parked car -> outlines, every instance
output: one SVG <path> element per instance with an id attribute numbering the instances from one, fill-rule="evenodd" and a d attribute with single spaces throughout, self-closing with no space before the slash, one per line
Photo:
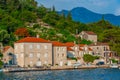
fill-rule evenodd
<path id="1" fill-rule="evenodd" d="M 76 67 L 81 66 L 81 64 L 79 63 L 74 63 L 73 66 Z"/>
<path id="2" fill-rule="evenodd" d="M 99 62 L 97 63 L 95 64 L 97 65 L 104 65 L 104 62 Z"/>

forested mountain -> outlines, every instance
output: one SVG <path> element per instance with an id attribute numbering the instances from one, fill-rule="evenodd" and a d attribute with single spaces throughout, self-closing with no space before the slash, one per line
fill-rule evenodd
<path id="1" fill-rule="evenodd" d="M 83 7 L 77 7 L 75 8 L 71 9 L 73 10 L 67 11 L 69 10 L 63 10 L 58 12 L 59 14 L 63 14 L 64 12 L 64 15 L 68 15 L 69 12 L 71 13 L 72 17 L 73 20 L 76 21 L 83 22 L 84 23 L 88 23 L 95 22 L 101 20 L 102 16 L 104 16 L 105 20 L 109 21 L 110 22 L 115 25 L 120 25 L 120 16 L 116 16 L 112 14 L 101 14 L 93 12 Z"/>
<path id="2" fill-rule="evenodd" d="M 99 21 L 92 23 L 87 24 L 80 22 L 76 22 L 72 20 L 71 12 L 70 14 L 69 12 L 67 16 L 66 16 L 63 14 L 58 14 L 56 11 L 54 6 L 51 8 L 45 8 L 43 5 L 37 6 L 37 2 L 34 0 L 0 0 L 0 42 L 1 42 L 5 45 L 12 45 L 13 47 L 14 42 L 19 39 L 28 36 L 35 36 L 38 34 L 41 36 L 39 37 L 49 40 L 65 42 L 71 42 L 75 41 L 78 43 L 84 43 L 89 44 L 92 42 L 88 41 L 83 41 L 78 37 L 76 37 L 77 34 L 82 31 L 94 31 L 98 36 L 98 40 L 101 42 L 105 42 L 110 43 L 111 49 L 119 53 L 120 53 L 120 28 L 111 24 L 111 23 L 105 20 L 104 17 L 99 20 Z"/>

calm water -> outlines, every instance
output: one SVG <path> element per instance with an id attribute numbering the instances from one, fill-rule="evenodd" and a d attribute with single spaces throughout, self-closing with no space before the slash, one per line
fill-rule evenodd
<path id="1" fill-rule="evenodd" d="M 87 70 L 83 69 L 85 70 L 69 70 L 53 71 L 41 71 L 29 72 L 25 72 L 9 73 L 0 73 L 0 80 L 120 80 L 120 70 L 118 69 L 85 69 Z"/>

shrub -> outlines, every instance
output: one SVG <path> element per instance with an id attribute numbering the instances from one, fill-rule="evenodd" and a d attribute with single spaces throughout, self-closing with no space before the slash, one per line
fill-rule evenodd
<path id="1" fill-rule="evenodd" d="M 93 62 L 95 59 L 95 57 L 89 54 L 85 54 L 83 57 L 84 61 L 88 63 L 91 62 Z"/>

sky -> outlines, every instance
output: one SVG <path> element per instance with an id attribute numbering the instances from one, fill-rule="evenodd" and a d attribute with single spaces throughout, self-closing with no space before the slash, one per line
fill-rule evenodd
<path id="1" fill-rule="evenodd" d="M 57 11 L 66 10 L 70 10 L 76 7 L 84 7 L 94 12 L 104 14 L 111 14 L 120 15 L 120 0 L 36 0 L 38 3 L 39 6 L 41 4 L 48 8 L 52 8 L 50 7 L 55 6 L 55 8 Z"/>

